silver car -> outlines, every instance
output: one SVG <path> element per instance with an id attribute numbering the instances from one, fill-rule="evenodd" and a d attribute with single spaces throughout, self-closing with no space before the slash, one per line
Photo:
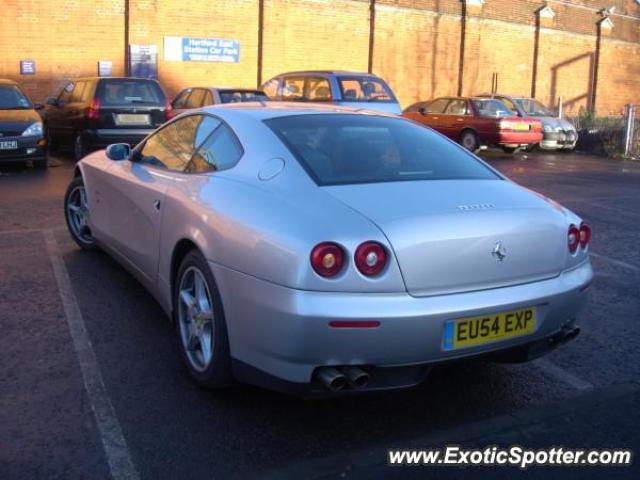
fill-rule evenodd
<path id="1" fill-rule="evenodd" d="M 577 336 L 576 315 L 594 275 L 589 259 L 590 228 L 578 216 L 553 201 L 516 185 L 472 154 L 428 128 L 401 117 L 334 106 L 283 103 L 245 104 L 204 108 L 175 117 L 132 150 L 125 144 L 115 144 L 80 161 L 65 197 L 65 215 L 72 238 L 84 249 L 102 248 L 129 269 L 155 297 L 175 325 L 181 351 L 190 374 L 204 387 L 223 387 L 235 380 L 307 396 L 341 394 L 406 387 L 421 383 L 433 364 L 467 357 L 490 356 L 500 360 L 525 361 Z"/>
<path id="2" fill-rule="evenodd" d="M 543 131 L 543 139 L 538 145 L 541 149 L 548 150 L 573 150 L 577 144 L 578 138 L 578 134 L 574 125 L 566 119 L 560 118 L 536 99 L 525 97 L 513 97 L 505 95 L 495 94 L 484 94 L 480 96 L 498 98 L 521 117 L 526 118 L 534 118 L 538 120 L 542 123 Z"/>

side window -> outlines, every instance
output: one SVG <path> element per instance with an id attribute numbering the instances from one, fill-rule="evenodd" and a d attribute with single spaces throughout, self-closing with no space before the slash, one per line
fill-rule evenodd
<path id="1" fill-rule="evenodd" d="M 221 123 L 198 150 L 194 156 L 189 168 L 189 172 L 197 172 L 216 171 L 228 169 L 236 165 L 243 153 L 242 147 L 231 129 L 226 124 Z"/>
<path id="2" fill-rule="evenodd" d="M 175 109 L 183 109 L 186 101 L 191 91 L 191 89 L 186 89 L 179 93 L 177 97 L 173 100 L 172 104 L 172 108 Z"/>
<path id="3" fill-rule="evenodd" d="M 425 106 L 425 109 L 427 113 L 443 113 L 446 106 L 449 100 L 450 99 L 444 98 L 440 98 L 442 99 L 437 99 L 430 103 Z"/>
<path id="4" fill-rule="evenodd" d="M 278 92 L 279 79 L 278 78 L 274 78 L 269 81 L 262 86 L 262 89 L 267 96 L 271 98 L 275 98 L 277 96 Z"/>
<path id="5" fill-rule="evenodd" d="M 446 109 L 445 113 L 451 115 L 467 115 L 467 104 L 466 100 L 459 99 L 455 99 L 450 102 Z"/>
<path id="6" fill-rule="evenodd" d="M 306 80 L 306 89 L 305 96 L 306 100 L 316 102 L 331 101 L 332 97 L 330 84 L 327 78 L 319 77 L 308 77 Z"/>
<path id="7" fill-rule="evenodd" d="M 289 101 L 304 101 L 304 91 L 305 77 L 285 77 L 282 90 L 282 100 Z"/>
<path id="8" fill-rule="evenodd" d="M 184 172 L 196 148 L 196 136 L 199 124 L 204 120 L 204 116 L 200 115 L 191 115 L 180 119 L 166 126 L 150 137 L 145 143 L 141 150 L 141 162 L 155 166 L 178 172 Z"/>
<path id="9" fill-rule="evenodd" d="M 200 108 L 203 104 L 204 94 L 204 90 L 199 88 L 195 88 L 197 89 L 193 89 L 187 100 L 184 108 Z"/>
<path id="10" fill-rule="evenodd" d="M 516 106 L 515 105 L 510 99 L 504 97 L 499 99 L 502 100 L 502 101 L 511 111 L 516 112 L 518 111 Z"/>
<path id="11" fill-rule="evenodd" d="M 80 102 L 82 99 L 86 83 L 85 81 L 78 81 L 76 84 L 69 101 L 71 103 Z"/>
<path id="12" fill-rule="evenodd" d="M 203 104 L 203 106 L 209 105 L 213 105 L 214 103 L 212 94 L 210 90 L 206 90 L 205 93 Z"/>
<path id="13" fill-rule="evenodd" d="M 75 86 L 73 82 L 69 82 L 65 86 L 60 93 L 58 97 L 58 103 L 60 107 L 69 103 L 70 98 Z"/>

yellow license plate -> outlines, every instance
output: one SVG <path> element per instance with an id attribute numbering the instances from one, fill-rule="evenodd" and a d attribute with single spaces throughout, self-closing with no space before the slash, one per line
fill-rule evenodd
<path id="1" fill-rule="evenodd" d="M 529 131 L 530 129 L 530 128 L 529 124 L 523 123 L 515 123 L 514 126 L 514 130 L 523 131 Z"/>
<path id="2" fill-rule="evenodd" d="M 145 114 L 116 114 L 116 124 L 121 125 L 147 125 L 150 123 L 150 119 L 149 115 Z"/>
<path id="3" fill-rule="evenodd" d="M 496 342 L 533 333 L 536 328 L 536 312 L 534 307 L 529 308 L 474 317 L 451 320 L 445 321 L 443 339 L 443 350 L 454 350 Z"/>

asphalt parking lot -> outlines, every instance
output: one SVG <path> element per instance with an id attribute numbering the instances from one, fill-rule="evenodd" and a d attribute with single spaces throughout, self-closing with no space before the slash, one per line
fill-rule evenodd
<path id="1" fill-rule="evenodd" d="M 468 477 L 514 478 L 514 469 L 386 467 L 386 448 L 436 447 L 451 443 L 473 446 L 520 444 L 527 447 L 628 448 L 640 453 L 640 228 L 640 164 L 572 154 L 534 154 L 511 157 L 488 152 L 489 162 L 515 181 L 551 197 L 583 216 L 593 226 L 592 259 L 596 273 L 591 298 L 578 321 L 583 331 L 577 340 L 531 364 L 459 363 L 437 367 L 424 385 L 414 390 L 334 400 L 306 401 L 246 386 L 219 393 L 201 390 L 190 381 L 182 364 L 171 327 L 153 298 L 116 263 L 101 252 L 80 252 L 65 231 L 61 200 L 74 164 L 65 156 L 53 158 L 47 171 L 16 165 L 0 165 L 0 385 L 0 478 L 154 478 L 457 478 Z M 537 478 L 639 478 L 638 461 L 631 467 L 533 468 L 526 475 Z"/>

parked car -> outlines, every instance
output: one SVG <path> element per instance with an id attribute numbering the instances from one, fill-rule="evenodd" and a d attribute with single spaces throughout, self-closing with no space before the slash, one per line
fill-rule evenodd
<path id="1" fill-rule="evenodd" d="M 309 396 L 402 388 L 422 382 L 433 363 L 492 354 L 515 362 L 529 359 L 577 336 L 576 316 L 593 276 L 589 255 L 590 229 L 578 216 L 554 202 L 515 184 L 468 152 L 433 131 L 399 116 L 329 106 L 266 102 L 209 107 L 184 114 L 166 124 L 132 150 L 128 144 L 115 144 L 80 161 L 65 196 L 65 215 L 72 238 L 84 249 L 102 247 L 133 273 L 150 290 L 173 321 L 184 361 L 193 378 L 205 387 L 223 387 L 234 379 Z"/>
<path id="2" fill-rule="evenodd" d="M 231 88 L 229 87 L 191 87 L 183 90 L 175 97 L 171 104 L 176 115 L 184 111 L 211 105 L 231 103 L 259 101 L 265 101 L 269 100 L 265 93 L 258 89 Z"/>
<path id="3" fill-rule="evenodd" d="M 372 74 L 343 71 L 301 71 L 285 73 L 277 76 L 262 85 L 262 90 L 272 99 L 281 101 L 312 102 L 331 103 L 349 107 L 362 108 L 388 113 L 401 114 L 401 109 L 397 99 L 391 89 L 383 79 Z"/>
<path id="4" fill-rule="evenodd" d="M 41 118 L 36 110 L 42 109 L 43 105 L 32 103 L 17 83 L 11 80 L 0 79 L 0 162 L 9 161 L 32 161 L 34 166 L 43 168 L 47 166 L 45 143 Z"/>
<path id="5" fill-rule="evenodd" d="M 506 153 L 512 153 L 538 143 L 542 140 L 542 129 L 540 121 L 519 117 L 503 103 L 496 99 L 476 97 L 444 97 L 426 102 L 418 102 L 405 109 L 403 115 L 428 126 L 458 142 L 470 151 L 475 151 L 482 146 L 501 147 Z"/>
<path id="6" fill-rule="evenodd" d="M 152 79 L 108 77 L 89 77 L 69 81 L 56 97 L 48 97 L 47 107 L 43 115 L 46 132 L 50 148 L 55 148 L 62 143 L 69 143 L 73 145 L 75 158 L 79 160 L 91 151 L 105 147 L 109 144 L 121 142 L 134 145 L 173 116 L 172 108 L 158 82 Z"/>
<path id="7" fill-rule="evenodd" d="M 543 138 L 538 145 L 540 148 L 548 150 L 573 150 L 578 140 L 578 134 L 575 127 L 572 123 L 565 119 L 560 118 L 549 109 L 536 99 L 525 97 L 516 97 L 498 94 L 482 94 L 481 97 L 489 97 L 497 99 L 501 101 L 508 107 L 522 118 L 533 118 L 538 120 L 542 123 L 543 133 Z"/>

